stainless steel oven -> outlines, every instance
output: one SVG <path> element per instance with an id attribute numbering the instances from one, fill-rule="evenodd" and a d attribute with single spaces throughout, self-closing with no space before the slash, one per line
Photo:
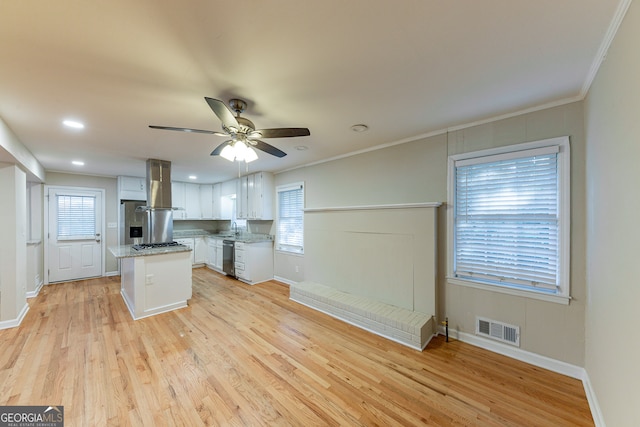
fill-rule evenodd
<path id="1" fill-rule="evenodd" d="M 235 277 L 235 261 L 234 257 L 235 247 L 235 242 L 231 240 L 223 240 L 223 272 L 228 275 Z"/>

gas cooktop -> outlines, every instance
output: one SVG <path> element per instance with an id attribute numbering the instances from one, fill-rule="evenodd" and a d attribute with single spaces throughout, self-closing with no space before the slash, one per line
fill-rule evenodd
<path id="1" fill-rule="evenodd" d="M 172 242 L 152 243 L 145 243 L 133 245 L 132 246 L 133 249 L 136 250 L 152 249 L 157 248 L 176 247 L 180 247 L 185 246 L 173 241 Z"/>

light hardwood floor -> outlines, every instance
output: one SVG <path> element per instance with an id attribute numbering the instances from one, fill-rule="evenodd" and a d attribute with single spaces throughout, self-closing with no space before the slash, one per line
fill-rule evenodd
<path id="1" fill-rule="evenodd" d="M 0 331 L 0 405 L 64 405 L 66 426 L 259 425 L 349 426 L 354 425 L 407 425 L 570 426 L 593 425 L 581 382 L 459 342 L 445 343 L 443 337 L 434 338 L 424 352 L 418 352 L 356 328 L 288 300 L 288 287 L 276 281 L 250 286 L 202 268 L 193 270 L 194 293 L 188 308 L 133 322 L 119 294 L 119 276 L 46 286 L 30 303 L 30 311 L 19 328 Z"/>

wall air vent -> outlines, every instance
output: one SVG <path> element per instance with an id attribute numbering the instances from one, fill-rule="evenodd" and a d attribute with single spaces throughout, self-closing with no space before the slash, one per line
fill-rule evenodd
<path id="1" fill-rule="evenodd" d="M 520 346 L 520 327 L 511 325 L 484 318 L 478 317 L 476 319 L 476 335 L 482 336 L 515 346 Z"/>

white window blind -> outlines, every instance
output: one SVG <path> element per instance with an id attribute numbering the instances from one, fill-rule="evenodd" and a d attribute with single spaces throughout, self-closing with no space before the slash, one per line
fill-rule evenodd
<path id="1" fill-rule="evenodd" d="M 454 273 L 455 277 L 494 284 L 557 292 L 559 284 L 559 225 L 560 211 L 558 161 L 558 146 L 461 160 L 455 163 L 454 236 Z"/>
<path id="2" fill-rule="evenodd" d="M 278 218 L 277 227 L 276 246 L 278 250 L 297 253 L 303 253 L 303 233 L 304 225 L 303 221 L 304 197 L 304 184 L 297 184 L 296 185 L 280 187 L 277 189 L 278 201 Z"/>
<path id="3" fill-rule="evenodd" d="M 85 239 L 91 239 L 95 238 L 96 231 L 95 212 L 95 196 L 56 195 L 57 201 L 57 219 L 58 229 L 57 236 L 58 240 Z"/>

